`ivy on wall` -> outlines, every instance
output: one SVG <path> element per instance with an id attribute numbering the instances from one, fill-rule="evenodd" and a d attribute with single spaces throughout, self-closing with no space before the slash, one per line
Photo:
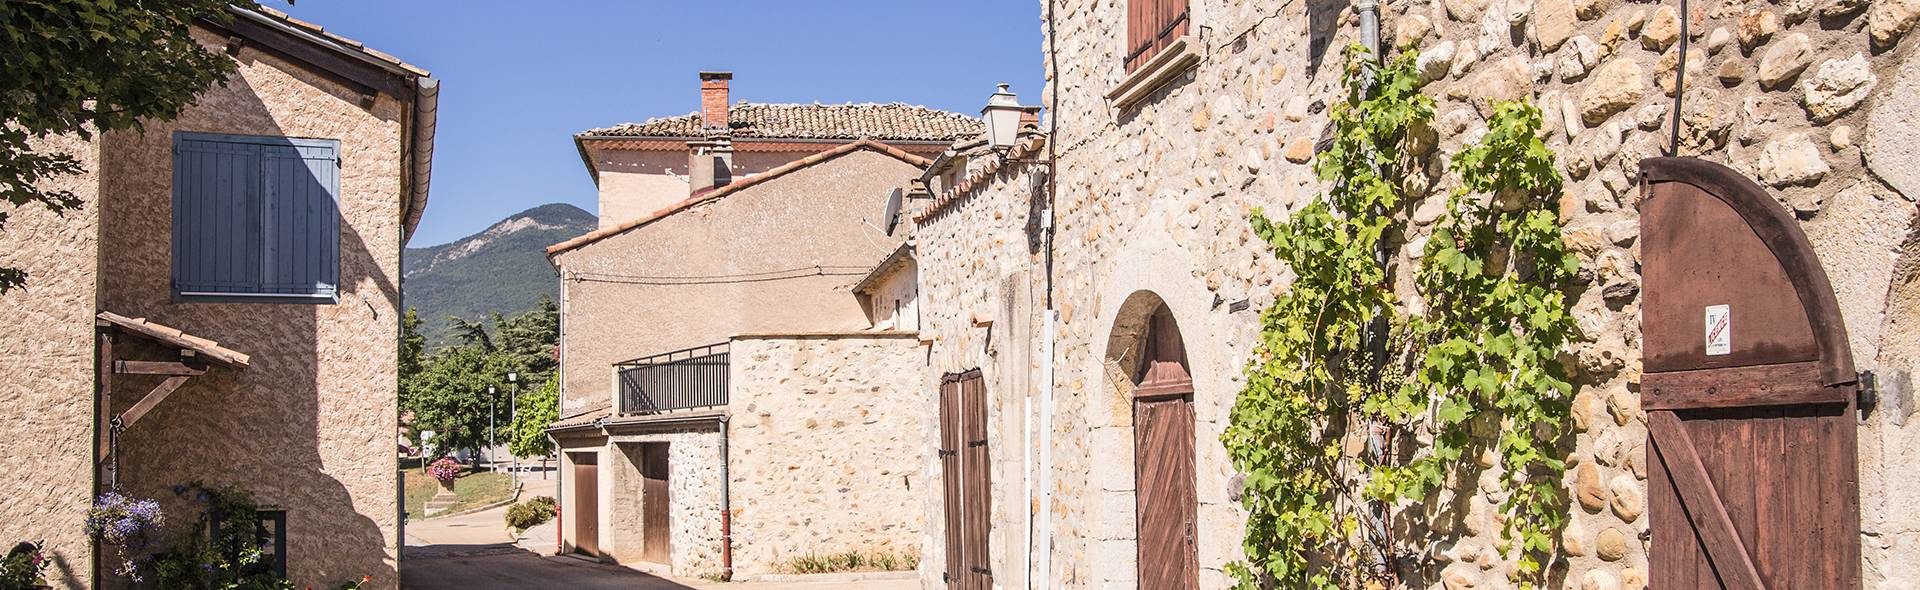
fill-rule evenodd
<path id="1" fill-rule="evenodd" d="M 1247 562 L 1228 566 L 1241 587 L 1334 588 L 1387 584 L 1430 563 L 1441 518 L 1445 491 L 1478 494 L 1480 474 L 1491 470 L 1498 482 L 1490 496 L 1504 517 L 1501 550 L 1515 559 L 1515 582 L 1538 583 L 1568 509 L 1556 443 L 1562 439 L 1572 388 L 1560 355 L 1576 333 L 1565 296 L 1579 263 L 1564 247 L 1555 202 L 1561 184 L 1552 155 L 1539 137 L 1540 111 L 1519 101 L 1496 105 L 1484 135 L 1451 157 L 1450 170 L 1460 180 L 1421 252 L 1414 278 L 1424 306 L 1407 306 L 1397 297 L 1379 253 L 1406 240 L 1406 208 L 1425 195 L 1403 180 L 1424 173 L 1419 163 L 1432 142 L 1433 99 L 1423 94 L 1413 51 L 1378 63 L 1358 49 L 1349 53 L 1342 101 L 1332 106 L 1333 144 L 1316 157 L 1316 172 L 1329 189 L 1279 223 L 1255 210 L 1251 224 L 1298 277 L 1262 316 L 1261 339 L 1222 440 L 1244 481 Z"/>

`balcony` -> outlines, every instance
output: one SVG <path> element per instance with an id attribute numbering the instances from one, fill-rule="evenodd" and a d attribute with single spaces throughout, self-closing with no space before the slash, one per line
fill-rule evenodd
<path id="1" fill-rule="evenodd" d="M 725 406 L 729 399 L 729 346 L 726 342 L 639 358 L 615 364 L 620 390 L 619 413 L 625 415 L 642 415 L 689 409 Z"/>

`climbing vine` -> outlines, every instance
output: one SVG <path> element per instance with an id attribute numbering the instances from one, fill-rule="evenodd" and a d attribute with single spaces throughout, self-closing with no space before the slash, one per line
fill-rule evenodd
<path id="1" fill-rule="evenodd" d="M 1384 259 L 1407 238 L 1406 208 L 1426 195 L 1404 179 L 1419 176 L 1435 104 L 1423 93 L 1412 51 L 1377 63 L 1357 49 L 1348 54 L 1343 100 L 1330 108 L 1334 142 L 1316 157 L 1316 173 L 1329 189 L 1279 223 L 1255 210 L 1251 225 L 1297 277 L 1262 316 L 1261 339 L 1222 440 L 1244 481 L 1247 562 L 1229 566 L 1241 587 L 1334 588 L 1389 584 L 1409 567 L 1431 564 L 1430 543 L 1395 539 L 1395 534 L 1431 535 L 1440 512 L 1419 507 L 1440 501 L 1443 487 L 1477 493 L 1480 473 L 1495 469 L 1496 489 L 1489 495 L 1504 516 L 1501 550 L 1516 557 L 1516 583 L 1537 584 L 1567 511 L 1557 450 L 1572 388 L 1560 357 L 1575 333 L 1565 298 L 1579 261 L 1564 249 L 1555 201 L 1561 183 L 1550 152 L 1539 137 L 1540 113 L 1528 104 L 1512 102 L 1495 105 L 1487 133 L 1452 157 L 1449 168 L 1460 180 L 1424 245 L 1413 278 L 1423 305 L 1403 305 Z"/>

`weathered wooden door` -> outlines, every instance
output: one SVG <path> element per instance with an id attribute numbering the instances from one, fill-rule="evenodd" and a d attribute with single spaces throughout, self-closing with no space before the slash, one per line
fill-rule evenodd
<path id="1" fill-rule="evenodd" d="M 1640 208 L 1644 267 L 1642 404 L 1649 427 L 1650 588 L 1858 589 L 1860 545 L 1854 409 L 1856 380 L 1842 320 L 1822 266 L 1796 223 L 1762 187 L 1723 166 L 1693 159 L 1658 158 L 1642 161 L 1645 194 Z"/>
<path id="2" fill-rule="evenodd" d="M 964 590 L 984 590 L 992 587 L 991 571 L 989 567 L 990 489 L 986 396 L 980 370 L 945 376 L 940 392 L 940 450 L 946 530 L 946 579 L 949 588 Z"/>
<path id="3" fill-rule="evenodd" d="M 598 538 L 597 479 L 597 453 L 570 453 L 573 464 L 573 504 L 565 509 L 574 516 L 574 547 L 577 552 L 599 556 Z"/>
<path id="4" fill-rule="evenodd" d="M 1134 398 L 1138 582 L 1140 588 L 1179 590 L 1197 588 L 1196 501 L 1195 484 L 1193 386 L 1178 328 L 1170 311 L 1163 304 L 1151 317 L 1137 371 Z"/>
<path id="5" fill-rule="evenodd" d="M 641 497 L 642 509 L 642 560 L 655 563 L 669 563 L 671 554 L 671 531 L 669 479 L 669 443 L 643 443 L 642 448 L 642 461 L 640 472 L 642 483 Z"/>

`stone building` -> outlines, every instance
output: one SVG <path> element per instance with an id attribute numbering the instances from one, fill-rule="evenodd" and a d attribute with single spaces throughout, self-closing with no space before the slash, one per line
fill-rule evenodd
<path id="1" fill-rule="evenodd" d="M 1649 417 L 1675 414 L 1643 402 L 1650 375 L 1672 369 L 1642 361 L 1658 342 L 1641 332 L 1646 289 L 1674 286 L 1643 284 L 1642 196 L 1675 179 L 1769 196 L 1747 214 L 1782 221 L 1770 227 L 1819 259 L 1786 277 L 1797 284 L 1830 283 L 1832 320 L 1814 320 L 1816 333 L 1844 334 L 1853 369 L 1874 374 L 1878 404 L 1858 407 L 1857 441 L 1836 450 L 1857 459 L 1857 485 L 1837 474 L 1857 499 L 1858 521 L 1845 517 L 1846 493 L 1823 496 L 1841 511 L 1804 532 L 1829 537 L 1857 523 L 1858 563 L 1840 546 L 1813 569 L 1868 588 L 1903 588 L 1919 575 L 1912 492 L 1912 392 L 1917 269 L 1914 85 L 1920 84 L 1920 62 L 1911 35 L 1920 7 L 1908 2 L 1718 1 L 1677 5 L 1578 0 L 1455 0 L 1379 3 L 1377 21 L 1344 4 L 1184 0 L 1053 0 L 1043 3 L 1048 122 L 999 151 L 961 144 L 921 174 L 933 197 L 911 206 L 922 338 L 930 342 L 928 375 L 964 385 L 927 388 L 922 420 L 956 425 L 957 439 L 930 431 L 925 444 L 962 453 L 961 460 L 926 459 L 943 484 L 922 494 L 929 510 L 921 580 L 929 587 L 989 577 L 995 587 L 1227 587 L 1225 565 L 1241 558 L 1244 515 L 1221 435 L 1257 342 L 1260 314 L 1292 280 L 1247 221 L 1256 206 L 1277 217 L 1325 190 L 1311 167 L 1330 104 L 1341 99 L 1341 47 L 1365 40 L 1363 22 L 1378 22 L 1380 46 L 1417 48 L 1427 93 L 1437 100 L 1433 176 L 1413 184 L 1447 189 L 1444 160 L 1484 130 L 1494 100 L 1526 98 L 1544 110 L 1546 139 L 1566 179 L 1559 212 L 1587 283 L 1572 304 L 1584 339 L 1569 352 L 1580 372 L 1568 476 L 1571 522 L 1560 534 L 1551 586 L 1598 590 L 1660 586 L 1659 555 L 1694 546 L 1684 539 L 1663 546 L 1679 508 L 1656 503 L 1667 477 L 1649 443 Z M 1425 561 L 1409 585 L 1446 588 L 1507 587 L 1513 561 L 1500 555 L 1494 504 L 1469 481 L 1447 492 L 1466 500 L 1466 532 Z M 1642 162 L 1666 154 L 1677 117 L 1678 155 L 1718 171 L 1712 182 Z M 1412 244 L 1429 232 L 1445 201 L 1434 196 L 1407 209 Z M 1417 299 L 1407 275 L 1418 247 L 1393 255 L 1403 299 Z M 1761 576 L 1790 576 L 1793 563 L 1756 548 Z M 1167 424 L 1191 433 L 1191 450 L 1159 448 Z M 1801 479 L 1782 475 L 1771 482 L 1718 479 L 1727 490 L 1768 488 Z M 1826 586 L 1826 582 L 1769 577 L 1770 585 Z M 1851 392 L 1851 373 L 1821 383 Z M 1734 510 L 1735 526 L 1751 526 L 1753 516 Z M 1853 410 L 1851 396 L 1821 407 Z M 1149 506 L 1142 495 L 1181 500 Z M 967 462 L 977 439 L 984 457 Z"/>
<path id="2" fill-rule="evenodd" d="M 247 491 L 271 519 L 268 562 L 297 584 L 330 587 L 371 575 L 371 588 L 396 588 L 402 523 L 392 433 L 396 415 L 401 250 L 426 205 L 439 83 L 422 69 L 262 6 L 194 24 L 193 37 L 237 61 L 225 83 L 207 89 L 173 121 L 146 121 L 144 128 L 50 142 L 85 163 L 86 173 L 52 181 L 82 199 L 83 207 L 59 217 L 35 207 L 13 211 L 0 250 L 30 274 L 28 286 L 2 296 L 0 355 L 10 377 L 0 387 L 0 406 L 7 407 L 0 470 L 10 475 L 0 511 L 0 539 L 46 541 L 52 586 L 73 588 L 115 584 L 115 556 L 86 537 L 85 518 L 94 495 L 111 487 L 132 496 L 159 500 L 175 529 L 192 525 L 200 510 L 171 489 L 192 482 Z"/>
<path id="3" fill-rule="evenodd" d="M 653 210 L 651 214 L 623 219 L 547 250 L 561 278 L 562 418 L 549 430 L 562 451 L 561 520 L 564 549 L 686 576 L 730 576 L 741 580 L 778 572 L 796 557 L 856 550 L 916 553 L 923 518 L 902 510 L 924 487 L 920 415 L 913 401 L 923 389 L 916 333 L 897 285 L 887 279 L 908 261 L 876 196 L 900 192 L 904 179 L 929 161 L 911 152 L 943 149 L 956 136 L 978 133 L 978 122 L 962 115 L 900 105 L 733 105 L 727 113 L 725 75 L 702 74 L 704 112 L 690 119 L 667 119 L 589 132 L 579 139 L 600 182 L 603 219 L 622 211 Z M 670 147 L 682 164 L 630 172 L 625 161 L 661 157 Z M 768 166 L 769 153 L 793 159 Z M 710 100 L 717 80 L 722 100 Z"/>

